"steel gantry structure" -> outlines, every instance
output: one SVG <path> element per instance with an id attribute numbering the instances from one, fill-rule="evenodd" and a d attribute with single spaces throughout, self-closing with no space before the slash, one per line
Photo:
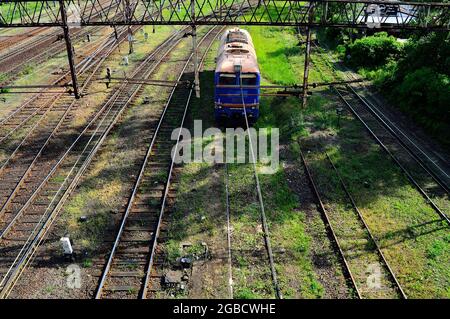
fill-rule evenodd
<path id="1" fill-rule="evenodd" d="M 289 26 L 304 27 L 306 31 L 305 67 L 303 88 L 304 102 L 306 97 L 310 48 L 310 29 L 323 27 L 392 30 L 407 30 L 450 31 L 450 4 L 445 3 L 368 0 L 311 0 L 307 1 L 293 0 L 60 0 L 54 1 L 18 0 L 0 0 L 0 28 L 25 27 L 63 27 L 66 42 L 70 67 L 72 74 L 72 85 L 76 97 L 79 97 L 73 60 L 73 49 L 70 39 L 69 28 L 100 25 L 108 26 L 155 25 L 188 25 L 192 27 L 193 51 L 196 52 L 196 27 L 203 25 L 248 25 L 271 26 Z M 198 86 L 198 73 L 195 77 Z"/>
<path id="2" fill-rule="evenodd" d="M 354 28 L 408 29 L 450 30 L 449 3 L 414 2 L 371 0 L 311 0 L 307 1 L 293 0 L 70 0 L 54 1 L 18 0 L 0 0 L 0 28 L 13 27 L 64 26 L 64 22 L 58 2 L 63 3 L 72 17 L 70 23 L 82 26 L 105 25 L 193 25 L 257 25 Z M 247 14 L 243 15 L 232 14 L 240 7 Z M 310 13 L 314 7 L 314 15 L 311 20 Z M 195 7 L 195 13 L 190 9 L 193 3 Z"/>

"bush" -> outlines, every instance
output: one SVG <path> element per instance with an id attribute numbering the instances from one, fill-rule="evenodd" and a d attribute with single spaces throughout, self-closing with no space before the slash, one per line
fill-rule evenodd
<path id="1" fill-rule="evenodd" d="M 427 67 L 450 76 L 450 41 L 446 34 L 438 34 L 432 33 L 420 38 L 414 37 L 406 44 L 404 49 L 405 55 L 399 62 L 398 69 L 398 78 L 403 78 L 413 70 L 416 70 L 423 67 Z"/>
<path id="2" fill-rule="evenodd" d="M 446 34 L 437 34 L 431 33 L 420 37 L 416 36 L 411 37 L 405 45 L 400 44 L 395 38 L 383 32 L 370 37 L 358 39 L 353 43 L 345 45 L 345 56 L 351 55 L 349 59 L 345 57 L 347 62 L 358 69 L 361 74 L 374 82 L 391 101 L 445 145 L 450 146 L 450 132 L 449 128 L 450 116 L 450 40 Z"/>
<path id="3" fill-rule="evenodd" d="M 448 140 L 448 124 L 450 120 L 450 76 L 438 73 L 429 67 L 422 67 L 406 75 L 402 82 L 393 89 L 392 96 L 403 111 L 407 112 L 419 123 L 432 133 Z"/>
<path id="4" fill-rule="evenodd" d="M 386 32 L 381 32 L 374 35 L 358 39 L 354 42 L 347 45 L 346 48 L 346 55 L 345 59 L 353 66 L 358 68 L 362 67 L 373 68 L 384 65 L 391 60 L 397 59 L 400 55 L 402 51 L 402 44 L 396 40 L 396 38 L 392 36 L 388 36 Z"/>
<path id="5" fill-rule="evenodd" d="M 398 64 L 392 61 L 379 68 L 375 69 L 361 69 L 359 72 L 366 78 L 373 81 L 373 83 L 377 86 L 385 89 L 390 87 L 396 79 L 397 67 Z"/>

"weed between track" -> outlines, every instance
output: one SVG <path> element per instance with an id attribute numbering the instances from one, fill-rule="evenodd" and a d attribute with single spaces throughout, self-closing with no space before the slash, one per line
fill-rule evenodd
<path id="1" fill-rule="evenodd" d="M 286 146 L 288 156 L 301 168 L 298 158 L 299 142 L 303 145 L 316 146 L 320 142 L 326 146 L 342 175 L 393 270 L 409 297 L 415 298 L 448 297 L 450 274 L 447 266 L 450 260 L 450 243 L 448 229 L 408 181 L 377 145 L 369 139 L 362 126 L 348 114 L 343 116 L 339 124 L 335 108 L 343 106 L 328 90 L 316 91 L 310 99 L 306 110 L 300 110 L 300 102 L 295 98 L 281 98 L 263 97 L 261 101 L 261 117 L 256 127 L 280 127 L 282 144 Z M 260 175 L 272 241 L 273 249 L 283 248 L 294 256 L 280 262 L 280 255 L 275 253 L 279 278 L 285 297 L 319 297 L 329 295 L 331 287 L 324 288 L 325 282 L 317 277 L 321 271 L 311 263 L 312 255 L 317 253 L 318 242 L 312 236 L 323 233 L 323 225 L 319 219 L 311 219 L 301 210 L 296 209 L 305 199 L 296 197 L 286 185 L 286 175 L 282 167 L 274 176 Z M 179 256 L 180 243 L 205 241 L 217 249 L 224 249 L 226 244 L 226 221 L 223 190 L 219 187 L 223 179 L 223 169 L 207 164 L 190 164 L 184 166 L 176 205 L 178 212 L 171 221 L 170 234 L 178 234 L 169 241 L 170 253 Z M 245 255 L 239 256 L 239 251 L 250 247 L 254 250 L 261 241 L 260 235 L 254 227 L 258 219 L 258 207 L 251 205 L 254 187 L 248 165 L 230 165 L 230 186 L 232 209 L 232 221 L 233 274 L 235 282 L 235 297 L 251 298 L 272 296 L 268 278 L 263 269 L 264 254 L 256 260 Z M 296 47 L 297 41 L 293 29 L 259 28 L 250 28 L 258 56 L 265 83 L 291 84 L 301 82 L 303 61 L 303 48 Z M 348 202 L 341 192 L 336 191 L 338 185 L 324 168 L 325 163 L 313 153 L 314 171 L 321 180 L 331 203 L 330 211 L 349 211 Z M 192 105 L 192 119 L 202 119 L 204 127 L 215 125 L 212 120 L 212 72 L 205 71 L 202 76 L 202 99 Z M 314 51 L 310 82 L 332 81 L 335 77 L 325 53 Z M 226 265 L 223 259 L 221 269 L 215 274 L 221 279 L 208 286 L 207 280 L 192 284 L 198 294 L 187 295 L 191 297 L 220 296 L 221 282 L 226 280 Z M 332 270 L 338 278 L 341 274 L 335 258 L 331 258 Z M 347 220 L 334 220 L 337 225 L 347 222 L 351 225 L 353 216 Z M 211 57 L 206 65 L 206 71 L 215 67 Z M 364 266 L 355 264 L 353 271 Z M 366 284 L 364 275 L 361 279 L 362 285 Z M 340 289 L 345 292 L 341 282 Z"/>
<path id="2" fill-rule="evenodd" d="M 66 265 L 55 257 L 53 262 L 43 264 L 40 260 L 34 263 L 29 267 L 34 271 L 26 271 L 24 276 L 29 278 L 21 280 L 13 292 L 19 295 L 32 285 L 36 291 L 35 296 L 77 298 L 89 298 L 96 288 L 99 266 L 105 261 L 100 261 L 109 248 L 111 237 L 119 220 L 123 205 L 123 193 L 130 189 L 133 176 L 138 173 L 136 163 L 142 156 L 142 148 L 137 147 L 149 133 L 145 125 L 161 111 L 162 107 L 166 101 L 168 89 L 152 86 L 144 86 L 143 93 L 124 114 L 120 122 L 108 137 L 90 167 L 80 184 L 66 204 L 44 248 L 40 249 L 44 260 L 49 256 L 60 256 L 59 237 L 69 233 L 74 243 L 74 248 L 77 252 L 77 261 L 82 267 L 82 290 L 68 289 L 65 284 L 65 269 Z M 182 63 L 190 44 L 184 40 L 179 46 L 180 50 L 173 51 L 170 59 L 159 68 L 154 77 L 160 79 L 174 80 L 175 76 L 171 69 Z M 171 27 L 157 29 L 156 36 L 150 36 L 148 42 L 140 41 L 143 35 L 139 33 L 135 49 L 137 54 L 148 52 L 175 30 Z M 92 107 L 103 101 L 108 92 L 103 84 L 95 83 L 90 91 L 93 95 L 86 95 L 88 107 L 85 111 L 80 107 L 80 112 L 92 111 Z M 120 66 L 121 54 L 115 53 L 104 63 L 103 68 L 110 67 L 114 70 L 126 69 L 130 70 L 140 59 L 130 57 L 130 63 L 129 67 Z M 40 275 L 43 281 L 51 279 L 58 282 L 59 289 L 50 296 L 36 279 L 35 275 Z M 150 99 L 150 104 L 144 104 L 143 100 L 146 95 Z M 87 216 L 87 221 L 81 223 L 80 216 Z M 127 45 L 121 46 L 121 52 L 127 52 Z M 20 286 L 21 282 L 28 282 L 28 288 Z M 151 34 L 151 26 L 145 30 Z"/>
<path id="3" fill-rule="evenodd" d="M 311 96 L 306 110 L 300 110 L 300 101 L 296 98 L 263 97 L 261 101 L 261 117 L 256 127 L 279 127 L 283 149 L 282 164 L 275 175 L 260 175 L 261 184 L 277 271 L 282 292 L 285 298 L 347 297 L 353 295 L 345 284 L 339 262 L 331 250 L 324 226 L 313 205 L 300 188 L 303 176 L 299 159 L 299 144 L 312 150 L 308 158 L 331 212 L 341 212 L 342 220 L 332 219 L 333 225 L 346 224 L 350 229 L 353 222 L 345 196 L 336 190 L 339 186 L 317 149 L 318 143 L 323 144 L 333 159 L 369 226 L 408 296 L 414 298 L 450 298 L 450 235 L 446 226 L 377 145 L 369 139 L 362 126 L 347 113 L 342 117 L 339 126 L 335 109 L 342 104 L 326 90 L 316 92 Z M 195 262 L 190 284 L 184 297 L 196 298 L 203 297 L 227 298 L 228 271 L 226 255 L 226 217 L 224 187 L 224 170 L 222 166 L 203 163 L 183 165 L 174 211 L 169 218 L 168 241 L 163 245 L 171 262 L 184 254 L 199 254 L 204 241 L 210 250 L 212 259 Z M 121 192 L 130 187 L 130 181 L 137 168 L 133 166 L 139 155 L 134 145 L 143 137 L 138 123 L 144 118 L 154 116 L 156 109 L 145 107 L 139 99 L 123 118 L 121 128 L 109 137 L 79 188 L 72 196 L 58 222 L 57 234 L 69 232 L 78 250 L 87 253 L 81 262 L 87 275 L 94 262 L 94 257 L 104 254 L 102 243 L 120 217 L 116 214 L 124 203 L 119 200 Z M 274 296 L 267 258 L 259 226 L 259 207 L 255 204 L 256 194 L 251 164 L 231 164 L 229 170 L 231 213 L 234 298 L 270 298 Z M 249 28 L 257 51 L 264 83 L 291 84 L 301 82 L 303 65 L 303 46 L 297 46 L 298 41 L 293 28 L 256 28 Z M 202 99 L 193 101 L 189 120 L 202 119 L 204 128 L 214 126 L 212 90 L 214 62 L 217 44 L 212 47 L 201 76 Z M 158 42 L 148 26 L 149 42 L 143 45 L 135 44 L 136 53 L 130 57 L 131 66 L 119 66 L 120 56 L 126 51 L 126 44 L 105 65 L 113 68 L 119 76 L 142 58 L 147 50 Z M 334 77 L 329 63 L 322 59 L 324 53 L 314 52 L 312 59 L 314 64 L 310 76 L 310 82 L 331 81 Z M 104 99 L 107 93 L 103 84 L 93 84 L 90 92 L 103 91 L 86 97 L 87 109 L 81 110 L 74 125 L 82 125 L 95 104 Z M 65 56 L 59 56 L 32 70 L 27 76 L 14 84 L 47 81 L 42 77 L 36 80 L 42 70 L 49 70 L 66 63 Z M 148 86 L 143 93 L 156 103 L 163 102 L 160 89 Z M 51 285 L 41 284 L 42 295 L 51 296 L 60 292 Z M 7 103 L 15 107 L 24 98 L 17 95 L 7 99 Z M 157 39 L 163 39 L 173 28 L 158 28 Z M 158 74 L 160 79 L 170 68 L 169 63 L 162 66 Z M 64 268 L 53 269 L 53 275 L 64 278 Z M 83 214 L 88 216 L 88 222 L 80 223 L 79 219 Z M 192 244 L 188 250 L 180 250 L 183 243 Z M 324 265 L 328 268 L 326 273 L 320 268 Z M 175 52 L 172 58 L 182 57 Z M 53 249 L 58 238 L 54 236 Z M 350 265 L 356 269 L 362 265 Z"/>
<path id="4" fill-rule="evenodd" d="M 181 255 L 181 245 L 185 243 L 195 244 L 201 242 L 206 242 L 212 254 L 212 261 L 198 264 L 198 275 L 192 282 L 187 296 L 191 298 L 208 297 L 227 297 L 226 222 L 224 183 L 224 166 L 205 163 L 193 163 L 183 165 L 175 207 L 175 212 L 169 222 L 169 240 L 166 246 L 168 254 L 174 258 Z M 273 175 L 260 175 L 263 195 L 274 253 L 277 272 L 284 298 L 315 298 L 324 296 L 325 292 L 314 271 L 311 256 L 311 238 L 305 229 L 305 216 L 298 208 L 299 200 L 289 188 L 282 167 Z M 274 298 L 274 293 L 260 223 L 259 206 L 256 202 L 256 193 L 252 166 L 248 164 L 231 164 L 229 168 L 229 178 L 231 213 L 234 298 Z M 213 118 L 212 91 L 214 60 L 217 43 L 212 49 L 201 77 L 202 98 L 193 102 L 191 108 L 191 120 L 202 119 L 204 128 L 215 126 Z M 257 125 L 261 127 L 280 127 L 279 123 L 289 118 L 289 111 L 297 109 L 298 99 L 289 99 L 282 101 L 283 105 L 270 109 L 272 103 L 280 105 L 280 101 L 264 97 L 262 103 L 263 117 Z M 264 44 L 265 53 L 272 58 L 270 48 L 278 52 L 280 69 L 295 67 L 289 65 L 290 61 L 283 52 L 283 48 L 273 28 L 269 31 L 265 28 L 250 28 L 257 52 L 264 52 L 260 46 L 262 38 L 269 32 L 273 33 L 271 40 Z M 259 61 L 264 77 L 276 80 L 277 74 L 270 73 L 272 60 L 264 62 L 264 57 L 259 56 Z M 287 133 L 293 124 L 288 121 L 288 125 L 282 128 L 282 138 L 286 139 Z M 292 33 L 290 44 L 294 45 L 295 37 Z M 207 141 L 202 140 L 204 147 Z"/>

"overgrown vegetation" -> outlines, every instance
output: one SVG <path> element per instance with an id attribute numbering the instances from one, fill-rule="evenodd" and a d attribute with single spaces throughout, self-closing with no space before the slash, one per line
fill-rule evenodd
<path id="1" fill-rule="evenodd" d="M 449 269 L 448 264 L 450 253 L 448 226 L 441 220 L 429 205 L 401 172 L 375 143 L 371 143 L 361 124 L 347 113 L 341 120 L 341 127 L 335 136 L 323 135 L 320 142 L 328 151 L 366 221 L 407 295 L 412 298 L 448 298 Z M 314 176 L 325 196 L 324 201 L 332 204 L 335 210 L 330 210 L 330 218 L 335 225 L 338 237 L 344 229 L 345 222 L 338 210 L 349 210 L 349 202 L 340 192 L 336 176 L 330 173 L 330 169 L 319 150 L 308 155 Z M 317 134 L 302 139 L 302 144 L 314 148 L 318 146 Z M 322 109 L 322 113 L 335 114 L 334 106 L 330 105 Z M 355 227 L 354 235 L 343 237 L 343 243 L 358 235 Z M 349 260 L 352 268 L 357 256 Z M 307 124 L 309 128 L 314 129 L 313 124 Z"/>
<path id="2" fill-rule="evenodd" d="M 364 130 L 352 116 L 344 116 L 342 124 L 335 138 L 323 135 L 321 139 L 328 149 L 367 222 L 369 227 L 382 248 L 385 255 L 393 270 L 409 297 L 418 298 L 448 298 L 449 267 L 443 267 L 442 263 L 448 264 L 449 254 L 448 229 L 426 202 L 377 145 L 366 141 L 366 134 L 361 134 Z M 389 39 L 381 41 L 375 38 L 390 38 L 385 33 L 367 37 L 372 40 L 353 40 L 350 32 L 342 32 L 340 39 L 344 44 L 334 46 L 344 59 L 364 75 L 373 79 L 383 93 L 419 123 L 425 119 L 435 121 L 434 128 L 441 124 L 448 126 L 448 110 L 449 99 L 445 92 L 449 92 L 448 82 L 448 38 L 433 34 L 419 38 L 411 38 L 405 43 L 399 45 L 400 51 L 384 56 L 384 62 L 378 65 L 369 59 L 383 54 L 375 50 L 381 50 L 378 42 L 385 43 L 389 48 Z M 355 63 L 349 53 L 359 41 L 365 45 L 358 44 L 358 49 L 365 50 L 368 60 Z M 336 110 L 325 105 L 321 115 L 333 115 Z M 303 141 L 316 147 L 317 141 L 316 136 L 311 136 Z M 307 128 L 316 132 L 315 126 L 307 122 Z M 329 191 L 331 199 L 336 192 L 331 185 Z M 318 169 L 323 163 L 316 161 L 312 164 Z M 421 111 L 420 117 L 413 114 Z M 326 172 L 323 178 L 330 178 Z M 445 105 L 437 105 L 443 101 Z M 325 179 L 325 187 L 329 182 Z M 444 109 L 437 109 L 446 105 Z M 449 134 L 442 132 L 438 134 Z"/>
<path id="3" fill-rule="evenodd" d="M 402 52 L 402 44 L 394 37 L 389 35 L 385 32 L 375 33 L 375 36 L 363 37 L 347 44 L 345 48 L 345 56 L 344 58 L 351 66 L 373 68 L 384 65 L 389 62 L 399 58 L 399 57 Z"/>
<path id="4" fill-rule="evenodd" d="M 392 103 L 409 116 L 447 147 L 450 147 L 450 132 L 449 128 L 450 116 L 450 39 L 447 33 L 432 33 L 422 36 L 414 35 L 401 43 L 394 37 L 382 32 L 352 41 L 351 37 L 340 31 L 338 38 L 341 43 L 335 47 L 346 63 L 355 68 L 366 77 L 372 80 L 379 89 Z M 332 41 L 336 44 L 336 40 Z"/>
<path id="5" fill-rule="evenodd" d="M 311 248 L 312 239 L 306 229 L 305 218 L 306 214 L 298 208 L 300 200 L 289 187 L 283 168 L 279 167 L 278 171 L 272 175 L 259 175 L 260 179 L 273 249 L 285 252 L 275 254 L 275 265 L 283 295 L 287 298 L 321 298 L 328 293 L 319 281 L 313 267 Z M 225 248 L 226 238 L 226 223 L 224 189 L 224 166 L 205 163 L 193 163 L 184 165 L 176 201 L 176 207 L 170 221 L 170 239 L 164 246 L 171 261 L 181 256 L 183 243 L 196 244 L 204 240 L 213 253 Z M 229 164 L 229 184 L 231 211 L 234 298 L 274 298 L 274 293 L 260 226 L 260 213 L 251 164 Z M 258 59 L 265 83 L 289 84 L 300 83 L 302 74 L 297 71 L 302 69 L 302 47 L 297 45 L 298 41 L 294 28 L 245 28 L 250 31 L 258 54 Z M 300 111 L 298 98 L 264 97 L 261 103 L 262 118 L 258 121 L 257 127 L 279 127 L 281 131 L 281 139 L 289 145 L 298 136 L 303 134 L 305 114 Z M 206 71 L 201 76 L 202 96 L 200 100 L 194 100 L 191 109 L 192 119 L 202 119 L 204 128 L 215 125 L 213 118 L 212 74 L 209 70 L 214 68 L 215 47 L 213 47 L 206 63 Z M 207 285 L 211 277 L 207 272 L 194 282 L 189 297 L 206 296 L 210 297 L 227 296 L 227 264 L 218 269 L 213 265 L 214 286 Z M 319 115 L 321 103 L 325 103 L 325 99 L 318 95 L 311 98 L 311 106 L 306 115 L 307 122 L 309 114 L 317 114 L 317 126 L 332 124 L 333 118 L 323 118 Z M 321 75 L 317 73 L 313 75 L 317 80 L 321 80 Z"/>

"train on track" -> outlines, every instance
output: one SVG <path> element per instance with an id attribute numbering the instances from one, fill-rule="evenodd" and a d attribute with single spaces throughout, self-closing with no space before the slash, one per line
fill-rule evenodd
<path id="1" fill-rule="evenodd" d="M 215 117 L 216 121 L 220 122 L 227 120 L 245 119 L 246 116 L 249 123 L 255 123 L 259 116 L 260 84 L 260 71 L 258 66 L 256 53 L 253 44 L 252 39 L 248 31 L 237 28 L 226 30 L 220 38 L 220 43 L 216 60 L 216 67 L 214 77 L 214 87 Z"/>

